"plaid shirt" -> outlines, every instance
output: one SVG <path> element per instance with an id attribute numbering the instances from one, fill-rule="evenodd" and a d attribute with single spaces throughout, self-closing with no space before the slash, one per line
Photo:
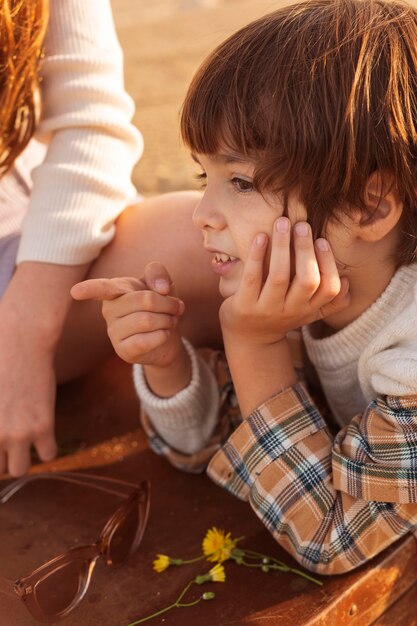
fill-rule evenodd
<path id="1" fill-rule="evenodd" d="M 402 536 L 417 527 L 417 395 L 400 398 L 388 396 L 378 399 L 369 405 L 363 415 L 357 416 L 334 437 L 325 419 L 302 382 L 275 395 L 254 411 L 246 420 L 242 420 L 227 365 L 222 353 L 211 353 L 209 359 L 221 390 L 218 425 L 207 446 L 195 454 L 187 456 L 169 447 L 155 431 L 148 417 L 142 413 L 142 422 L 153 450 L 166 457 L 175 467 L 192 472 L 203 471 L 208 464 L 207 472 L 214 481 L 242 500 L 246 500 L 280 545 L 307 569 L 323 574 L 343 573 L 360 565 Z"/>

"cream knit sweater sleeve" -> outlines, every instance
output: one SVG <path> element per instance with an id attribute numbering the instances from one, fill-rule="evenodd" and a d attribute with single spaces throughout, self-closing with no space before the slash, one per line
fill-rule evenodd
<path id="1" fill-rule="evenodd" d="M 126 94 L 123 84 L 123 58 L 115 31 L 109 0 L 50 0 L 50 18 L 45 45 L 45 58 L 42 70 L 42 115 L 38 133 L 41 138 L 50 140 L 45 160 L 33 173 L 33 189 L 28 212 L 23 224 L 21 244 L 18 253 L 18 262 L 30 260 L 72 265 L 85 263 L 94 259 L 114 235 L 114 221 L 135 191 L 131 181 L 131 171 L 142 150 L 142 138 L 130 122 L 134 109 L 132 99 Z"/>
<path id="2" fill-rule="evenodd" d="M 162 398 L 155 395 L 148 387 L 142 365 L 133 365 L 133 378 L 136 391 L 140 400 L 142 409 L 146 412 L 156 431 L 168 446 L 184 454 L 191 455 L 196 453 L 207 444 L 216 426 L 218 419 L 220 396 L 217 380 L 207 363 L 198 355 L 193 347 L 187 340 L 182 339 L 191 362 L 191 380 L 188 386 L 175 395 L 168 398 Z"/>

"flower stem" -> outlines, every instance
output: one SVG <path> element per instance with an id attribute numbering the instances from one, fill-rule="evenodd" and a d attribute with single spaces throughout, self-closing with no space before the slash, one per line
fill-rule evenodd
<path id="1" fill-rule="evenodd" d="M 265 564 L 271 569 L 273 569 L 285 572 L 290 572 L 303 578 L 310 581 L 319 586 L 323 586 L 323 583 L 305 572 L 289 566 L 283 562 L 273 557 L 260 553 L 250 550 L 244 549 L 245 556 L 250 559 L 267 559 L 268 563 Z M 248 567 L 257 567 L 261 568 L 265 563 L 253 564 L 242 562 L 242 564 Z"/>
<path id="2" fill-rule="evenodd" d="M 200 556 L 193 559 L 185 560 L 183 558 L 182 563 L 183 564 L 188 564 L 197 562 L 205 558 L 205 556 L 204 555 L 200 555 Z"/>
<path id="3" fill-rule="evenodd" d="M 299 576 L 319 586 L 323 586 L 323 582 L 311 576 L 305 572 L 297 569 L 295 568 L 289 568 L 288 572 L 289 571 L 294 574 Z"/>
<path id="4" fill-rule="evenodd" d="M 183 603 L 177 604 L 175 605 L 179 608 L 184 607 L 189 607 L 193 606 L 197 604 L 201 601 L 202 598 L 200 596 L 198 599 L 192 602 L 188 603 Z"/>
<path id="5" fill-rule="evenodd" d="M 278 564 L 282 567 L 288 570 L 292 569 L 288 566 L 288 565 L 281 561 L 273 557 L 260 553 L 250 550 L 246 550 L 245 548 L 245 555 L 250 556 L 250 558 L 257 558 L 264 559 L 264 558 L 274 562 Z"/>
<path id="6" fill-rule="evenodd" d="M 178 598 L 174 604 L 176 607 L 180 602 L 181 600 L 187 592 L 191 586 L 195 581 L 193 580 L 191 580 L 183 590 Z"/>
<path id="7" fill-rule="evenodd" d="M 198 603 L 201 599 L 200 597 L 198 600 L 188 604 L 185 603 L 181 604 L 180 602 L 191 586 L 196 581 L 192 579 L 183 590 L 175 602 L 167 607 L 147 616 L 129 624 L 128 626 L 135 626 L 138 624 L 142 623 L 160 615 L 174 608 L 178 608 L 182 607 L 191 606 Z"/>
<path id="8" fill-rule="evenodd" d="M 140 619 L 129 624 L 128 626 L 135 626 L 138 624 L 142 623 L 160 615 L 168 611 L 177 606 L 177 602 L 173 604 L 152 614 Z"/>

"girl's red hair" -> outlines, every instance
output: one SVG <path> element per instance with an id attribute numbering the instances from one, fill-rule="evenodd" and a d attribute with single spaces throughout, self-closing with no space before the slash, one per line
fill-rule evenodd
<path id="1" fill-rule="evenodd" d="M 34 132 L 40 107 L 38 95 L 38 73 L 48 16 L 48 0 L 0 0 L 0 145 L 0 173 L 4 175 L 27 144 Z"/>

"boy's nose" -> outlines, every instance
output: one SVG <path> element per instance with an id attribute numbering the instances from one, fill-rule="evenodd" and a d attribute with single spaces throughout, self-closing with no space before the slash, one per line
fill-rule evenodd
<path id="1" fill-rule="evenodd" d="M 221 212 L 216 209 L 214 204 L 204 195 L 196 207 L 193 214 L 193 222 L 196 227 L 202 230 L 208 229 L 221 230 L 225 225 L 225 221 Z"/>

